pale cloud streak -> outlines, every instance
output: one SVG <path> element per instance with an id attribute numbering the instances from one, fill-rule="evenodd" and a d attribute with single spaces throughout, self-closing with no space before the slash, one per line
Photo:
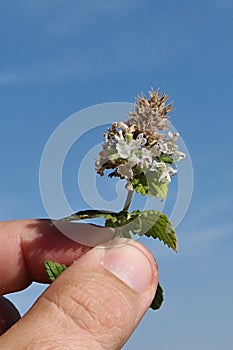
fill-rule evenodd
<path id="1" fill-rule="evenodd" d="M 15 2 L 14 12 L 19 11 L 19 17 L 21 22 L 25 23 L 25 30 L 33 24 L 35 31 L 35 38 L 26 43 L 25 61 L 14 62 L 3 71 L 0 70 L 0 86 L 23 84 L 54 83 L 72 80 L 83 80 L 91 78 L 100 78 L 107 73 L 113 77 L 120 73 L 131 72 L 155 64 L 160 66 L 165 65 L 171 53 L 175 59 L 175 51 L 172 45 L 167 45 L 166 40 L 157 40 L 157 48 L 151 47 L 151 39 L 149 35 L 145 37 L 144 33 L 137 28 L 135 33 L 135 27 L 128 26 L 128 16 L 134 17 L 134 11 L 138 12 L 138 8 L 142 6 L 140 2 L 131 0 L 127 1 L 121 0 L 117 2 L 100 0 L 100 1 L 89 0 L 76 3 L 72 1 L 68 3 L 63 1 L 45 3 L 44 1 L 38 3 L 34 2 L 26 6 L 24 2 L 20 3 Z M 165 25 L 161 19 L 161 30 L 168 33 L 168 24 Z M 142 50 L 136 50 L 138 42 L 142 45 Z M 32 54 L 35 46 L 37 54 Z M 27 59 L 28 51 L 30 60 Z M 63 48 L 62 53 L 59 47 Z"/>
<path id="2" fill-rule="evenodd" d="M 17 72 L 0 72 L 0 86 L 15 85 L 13 84 L 21 83 L 25 81 L 25 77 L 19 73 Z"/>

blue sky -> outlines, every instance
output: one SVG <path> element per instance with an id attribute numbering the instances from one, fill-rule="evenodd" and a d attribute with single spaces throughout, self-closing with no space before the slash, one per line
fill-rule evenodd
<path id="1" fill-rule="evenodd" d="M 41 156 L 45 145 L 53 131 L 69 116 L 86 107 L 107 102 L 132 102 L 139 93 L 148 91 L 152 86 L 168 93 L 175 102 L 175 109 L 171 115 L 171 121 L 183 138 L 191 156 L 194 172 L 194 188 L 192 201 L 187 214 L 177 229 L 180 251 L 176 254 L 161 245 L 148 240 L 143 241 L 153 251 L 159 263 L 161 279 L 166 295 L 166 302 L 159 313 L 149 311 L 139 328 L 124 348 L 128 350 L 138 348 L 167 350 L 172 346 L 181 350 L 230 348 L 232 341 L 233 304 L 232 299 L 233 280 L 232 275 L 233 224 L 232 219 L 232 177 L 233 169 L 231 160 L 233 123 L 231 107 L 233 87 L 232 71 L 233 53 L 232 41 L 233 27 L 232 23 L 233 5 L 232 0 L 160 1 L 117 0 L 53 1 L 16 1 L 10 0 L 0 5 L 0 102 L 1 136 L 0 140 L 1 168 L 0 215 L 2 220 L 47 216 L 40 196 L 39 179 L 39 168 Z M 25 291 L 11 297 L 23 313 L 43 288 L 37 284 Z M 77 153 L 75 163 L 75 146 L 71 154 L 65 177 L 68 196 L 73 203 L 83 206 L 82 198 L 72 196 L 72 187 L 67 179 L 75 177 L 72 166 L 76 170 L 81 154 Z M 82 140 L 87 147 L 92 139 L 90 135 Z"/>

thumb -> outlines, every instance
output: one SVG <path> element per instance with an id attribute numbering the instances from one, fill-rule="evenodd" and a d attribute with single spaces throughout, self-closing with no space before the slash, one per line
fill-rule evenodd
<path id="1" fill-rule="evenodd" d="M 153 257 L 147 249 L 138 242 L 126 239 L 118 239 L 108 243 L 94 248 L 87 253 L 60 275 L 43 294 L 32 308 L 21 320 L 2 336 L 0 348 L 9 350 L 30 348 L 31 349 L 104 349 L 120 349 L 130 336 L 150 305 L 154 296 L 158 281 L 158 273 L 157 266 Z"/>

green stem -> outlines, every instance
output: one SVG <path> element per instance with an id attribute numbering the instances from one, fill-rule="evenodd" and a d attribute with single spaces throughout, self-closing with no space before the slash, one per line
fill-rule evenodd
<path id="1" fill-rule="evenodd" d="M 125 212 L 127 216 L 128 210 L 129 208 L 132 200 L 133 194 L 133 189 L 132 191 L 128 190 L 127 196 L 124 204 L 122 212 Z M 116 238 L 117 237 L 124 237 L 131 238 L 130 234 L 126 235 L 124 234 L 123 236 L 122 231 L 122 229 L 120 227 L 116 227 L 115 229 L 115 233 L 114 237 Z"/>
<path id="2" fill-rule="evenodd" d="M 130 206 L 132 201 L 133 193 L 135 191 L 131 190 L 128 190 L 128 193 L 124 204 L 123 211 L 127 212 Z"/>

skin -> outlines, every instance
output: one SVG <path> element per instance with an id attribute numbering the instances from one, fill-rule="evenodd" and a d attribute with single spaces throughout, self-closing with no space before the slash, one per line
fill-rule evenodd
<path id="1" fill-rule="evenodd" d="M 0 255 L 2 262 L 0 269 L 0 291 L 1 295 L 21 290 L 27 287 L 34 281 L 49 283 L 42 264 L 46 260 L 53 260 L 65 264 L 70 267 L 60 275 L 46 290 L 26 315 L 21 318 L 19 313 L 13 304 L 3 296 L 0 296 L 0 349 L 4 350 L 43 349 L 94 349 L 100 350 L 107 349 L 121 349 L 140 321 L 152 302 L 158 284 L 158 272 L 157 265 L 153 257 L 147 249 L 137 242 L 129 240 L 119 247 L 119 242 L 113 241 L 101 247 L 89 248 L 67 238 L 56 229 L 49 220 L 21 220 L 0 223 Z"/>

